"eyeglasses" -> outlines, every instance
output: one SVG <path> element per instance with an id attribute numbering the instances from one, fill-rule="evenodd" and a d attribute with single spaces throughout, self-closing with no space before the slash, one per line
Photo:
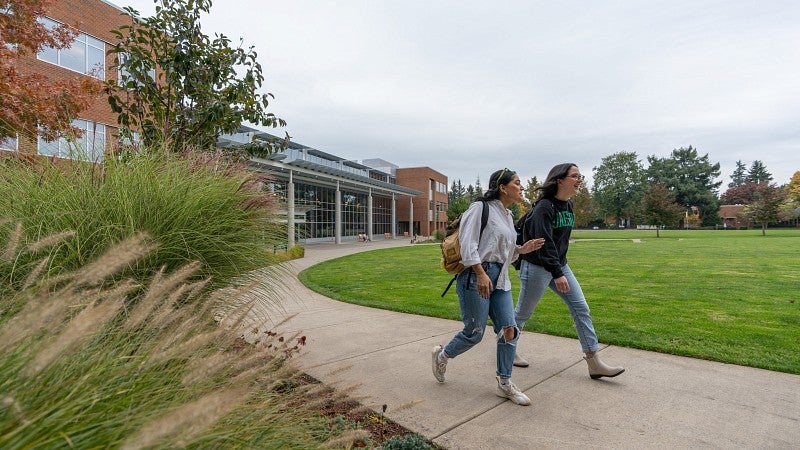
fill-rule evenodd
<path id="1" fill-rule="evenodd" d="M 581 174 L 574 174 L 566 176 L 580 181 L 584 181 L 585 180 L 585 176 Z"/>

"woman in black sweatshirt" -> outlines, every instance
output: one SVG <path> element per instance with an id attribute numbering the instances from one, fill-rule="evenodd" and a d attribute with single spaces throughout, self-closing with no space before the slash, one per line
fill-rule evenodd
<path id="1" fill-rule="evenodd" d="M 515 310 L 515 318 L 518 329 L 522 330 L 548 286 L 565 302 L 572 316 L 580 343 L 588 365 L 590 378 L 613 377 L 623 373 L 625 368 L 609 366 L 602 362 L 597 354 L 599 346 L 588 305 L 578 282 L 567 264 L 567 254 L 571 232 L 574 222 L 573 206 L 570 199 L 578 192 L 584 179 L 576 165 L 571 163 L 563 163 L 552 168 L 544 182 L 539 188 L 539 194 L 532 213 L 525 222 L 523 228 L 523 241 L 538 238 L 545 238 L 545 244 L 539 251 L 521 255 L 522 260 L 519 272 L 521 286 L 518 301 Z M 526 367 L 530 364 L 520 356 L 517 348 L 513 365 L 520 367 Z"/>

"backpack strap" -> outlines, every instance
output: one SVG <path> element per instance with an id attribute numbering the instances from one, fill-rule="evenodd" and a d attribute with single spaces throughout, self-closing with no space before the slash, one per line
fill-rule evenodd
<path id="1" fill-rule="evenodd" d="M 481 225 L 479 233 L 479 242 L 483 232 L 488 222 L 488 215 L 489 211 L 487 202 L 483 200 L 479 200 L 483 203 L 481 219 Z M 455 274 L 448 284 L 441 295 L 443 298 L 450 288 L 452 284 L 456 281 L 458 274 Z"/>

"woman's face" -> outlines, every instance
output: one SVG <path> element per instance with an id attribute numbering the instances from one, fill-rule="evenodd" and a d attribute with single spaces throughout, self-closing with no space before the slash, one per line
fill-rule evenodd
<path id="1" fill-rule="evenodd" d="M 557 197 L 570 198 L 579 192 L 581 186 L 584 180 L 584 176 L 580 174 L 579 170 L 576 166 L 572 166 L 568 171 L 566 177 L 559 180 L 558 183 L 558 190 Z"/>
<path id="2" fill-rule="evenodd" d="M 522 195 L 523 189 L 520 180 L 517 174 L 513 174 L 511 181 L 506 184 L 501 186 L 500 189 L 501 194 L 505 195 L 509 201 L 509 203 L 521 202 L 524 200 Z"/>

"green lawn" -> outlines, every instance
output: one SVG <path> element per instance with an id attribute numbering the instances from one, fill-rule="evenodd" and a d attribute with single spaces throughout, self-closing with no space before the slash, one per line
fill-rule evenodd
<path id="1" fill-rule="evenodd" d="M 600 341 L 605 343 L 800 374 L 800 229 L 769 229 L 764 237 L 759 230 L 733 231 L 662 231 L 659 239 L 654 231 L 575 231 L 568 259 L 586 294 Z M 302 272 L 299 279 L 312 289 L 337 300 L 386 309 L 459 320 L 460 314 L 454 287 L 443 299 L 440 294 L 451 277 L 439 266 L 440 256 L 438 245 L 419 245 L 366 252 L 324 262 Z M 548 291 L 525 330 L 570 337 L 576 337 L 569 313 L 559 298 Z M 519 292 L 516 272 L 511 268 L 514 297 Z"/>

